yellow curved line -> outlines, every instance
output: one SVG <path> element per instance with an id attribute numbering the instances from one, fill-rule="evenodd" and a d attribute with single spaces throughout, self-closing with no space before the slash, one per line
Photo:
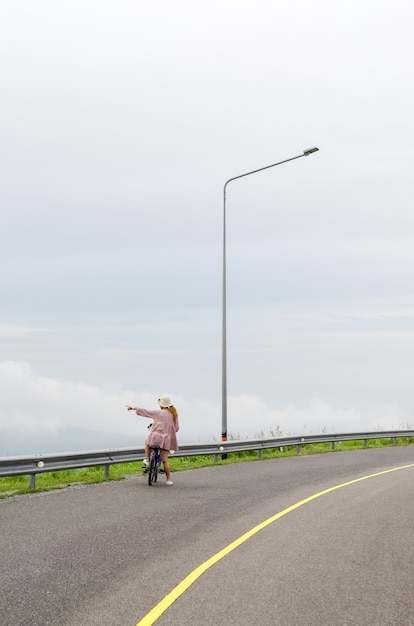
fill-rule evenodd
<path id="1" fill-rule="evenodd" d="M 186 590 L 207 570 L 253 536 L 266 527 L 289 513 L 310 502 L 320 497 L 338 489 L 375 477 L 403 469 L 414 467 L 414 463 L 403 466 L 393 468 L 355 479 L 327 489 L 315 494 L 296 503 L 264 521 L 247 532 L 218 552 L 196 568 L 189 574 L 148 613 L 138 622 L 136 626 L 152 626 L 155 622 Z"/>

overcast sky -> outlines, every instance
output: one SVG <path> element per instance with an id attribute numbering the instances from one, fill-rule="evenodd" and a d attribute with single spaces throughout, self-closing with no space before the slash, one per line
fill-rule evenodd
<path id="1" fill-rule="evenodd" d="M 124 403 L 152 408 L 160 394 L 170 393 L 181 417 L 180 442 L 210 441 L 221 437 L 221 346 L 223 187 L 227 179 L 301 154 L 304 149 L 317 145 L 320 152 L 229 183 L 227 194 L 228 429 L 235 436 L 337 432 L 414 426 L 414 279 L 413 212 L 414 4 L 409 0 L 277 0 L 178 0 L 2 0 L 0 7 L 0 282 L 0 456 L 142 445 L 147 423 L 125 411 Z"/>

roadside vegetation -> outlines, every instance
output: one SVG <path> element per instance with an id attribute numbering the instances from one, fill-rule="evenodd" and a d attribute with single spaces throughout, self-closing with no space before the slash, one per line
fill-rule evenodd
<path id="1" fill-rule="evenodd" d="M 103 465 L 90 468 L 43 473 L 36 474 L 36 489 L 30 489 L 28 475 L 0 478 L 0 499 L 13 496 L 59 489 L 81 485 L 93 484 L 111 481 L 120 481 L 131 475 L 141 475 L 143 471 L 143 462 L 116 464 L 111 466 L 109 477 L 105 477 Z M 213 455 L 190 457 L 170 457 L 171 472 L 176 472 L 218 465 L 226 465 L 239 462 L 250 462 L 298 455 L 295 445 L 290 447 L 263 449 L 259 457 L 257 451 L 240 452 L 227 454 L 227 459 L 222 459 L 220 454 L 216 461 Z M 347 450 L 360 449 L 364 447 L 361 439 L 356 441 L 336 442 L 333 451 L 330 443 L 306 444 L 301 447 L 299 454 L 304 455 L 331 453 Z M 378 448 L 394 446 L 394 439 L 375 439 L 367 441 L 366 448 Z M 396 439 L 396 446 L 414 445 L 414 437 L 401 437 Z M 231 435 L 228 439 L 239 440 L 238 436 Z M 270 436 L 282 436 L 279 434 Z"/>

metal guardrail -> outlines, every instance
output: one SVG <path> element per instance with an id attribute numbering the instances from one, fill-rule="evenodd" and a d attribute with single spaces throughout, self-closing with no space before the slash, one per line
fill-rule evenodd
<path id="1" fill-rule="evenodd" d="M 31 455 L 30 456 L 0 457 L 0 477 L 23 475 L 29 476 L 30 480 L 29 488 L 36 489 L 36 474 L 66 470 L 100 466 L 104 467 L 104 476 L 110 478 L 110 465 L 142 461 L 145 455 L 144 448 L 132 448 L 126 448 L 91 451 Z M 225 442 L 221 443 L 191 444 L 181 445 L 179 451 L 173 454 L 178 457 L 213 455 L 216 462 L 220 455 L 231 453 L 249 451 L 257 451 L 260 458 L 262 450 L 273 448 L 282 448 L 295 446 L 298 454 L 306 444 L 330 443 L 333 451 L 336 442 L 361 440 L 365 448 L 370 439 L 392 439 L 395 446 L 397 438 L 409 438 L 414 437 L 414 430 L 394 430 L 392 431 L 366 432 L 298 436 Z"/>

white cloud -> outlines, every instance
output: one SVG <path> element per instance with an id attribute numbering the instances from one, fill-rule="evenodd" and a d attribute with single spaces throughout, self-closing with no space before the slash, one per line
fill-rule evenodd
<path id="1" fill-rule="evenodd" d="M 277 433 L 284 435 L 321 434 L 322 432 L 337 433 L 353 432 L 391 428 L 405 428 L 409 422 L 411 415 L 400 407 L 390 407 L 380 412 L 372 412 L 359 410 L 355 408 L 340 408 L 332 406 L 320 398 L 311 398 L 306 406 L 301 407 L 291 404 L 279 408 L 266 405 L 260 398 L 252 396 L 240 396 L 230 399 L 229 406 L 232 414 L 236 416 L 235 424 L 239 430 L 235 433 L 243 438 L 251 438 L 258 435 L 262 436 L 278 436 Z"/>
<path id="2" fill-rule="evenodd" d="M 43 332 L 45 332 L 44 329 L 28 326 L 20 326 L 14 325 L 0 324 L 0 339 L 5 339 L 20 338 L 24 337 L 37 335 Z"/>
<path id="3" fill-rule="evenodd" d="M 9 447 L 12 440 L 14 453 L 38 453 L 38 449 L 30 449 L 30 438 L 36 434 L 36 446 L 41 441 L 48 442 L 50 434 L 54 436 L 53 444 L 43 443 L 59 447 L 47 452 L 68 451 L 73 448 L 86 449 L 101 447 L 93 444 L 94 439 L 101 441 L 105 435 L 108 447 L 128 446 L 142 445 L 147 432 L 148 421 L 125 410 L 125 404 L 156 408 L 156 398 L 147 392 L 102 389 L 95 386 L 57 380 L 37 375 L 29 363 L 0 362 L 0 442 L 7 440 Z M 346 432 L 405 427 L 409 421 L 409 414 L 397 407 L 392 407 L 386 413 L 373 415 L 350 408 L 334 408 L 319 398 L 312 398 L 306 406 L 300 407 L 292 404 L 282 407 L 270 406 L 256 396 L 243 395 L 228 398 L 228 422 L 229 438 L 247 438 L 302 434 L 318 434 L 322 432 Z M 185 443 L 219 440 L 221 427 L 220 407 L 201 399 L 188 400 L 172 393 L 173 400 L 179 411 L 180 419 L 179 440 Z M 78 432 L 78 440 L 66 444 L 66 436 L 73 431 Z M 0 443 L 0 456 L 7 454 L 4 443 Z"/>

